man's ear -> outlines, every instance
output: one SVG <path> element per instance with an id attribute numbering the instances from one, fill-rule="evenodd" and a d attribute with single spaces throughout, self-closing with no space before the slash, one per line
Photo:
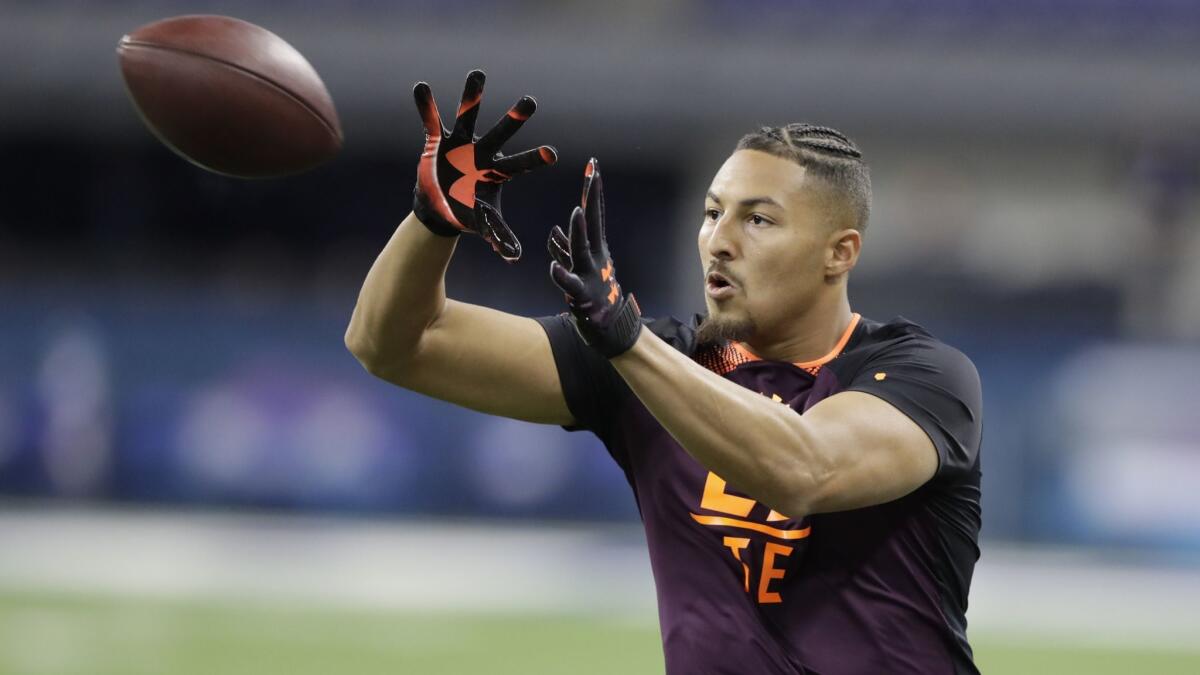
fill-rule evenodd
<path id="1" fill-rule="evenodd" d="M 825 262 L 825 274 L 827 278 L 841 276 L 853 269 L 857 262 L 861 250 L 862 236 L 858 230 L 851 228 L 834 230 L 827 239 Z"/>

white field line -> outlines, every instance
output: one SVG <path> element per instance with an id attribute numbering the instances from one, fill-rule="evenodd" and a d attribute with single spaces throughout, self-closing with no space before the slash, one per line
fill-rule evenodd
<path id="1" fill-rule="evenodd" d="M 643 537 L 636 527 L 489 524 L 424 521 L 371 521 L 285 516 L 11 509 L 0 513 L 0 590 L 138 595 L 191 600 L 274 603 L 386 610 L 427 611 L 603 613 L 650 624 L 655 621 L 655 597 Z M 971 635 L 997 639 L 1200 649 L 1200 569 L 1151 567 L 1118 562 L 1095 553 L 1068 553 L 1021 549 L 985 543 L 984 557 L 976 571 L 969 614 Z"/>
<path id="2" fill-rule="evenodd" d="M 25 590 L 94 592 L 243 601 L 282 601 L 381 609 L 498 611 L 609 611 L 654 613 L 654 596 L 644 544 L 637 530 L 593 527 L 521 527 L 431 522 L 385 522 L 281 516 L 266 516 L 33 511 L 0 515 L 0 587 Z"/>

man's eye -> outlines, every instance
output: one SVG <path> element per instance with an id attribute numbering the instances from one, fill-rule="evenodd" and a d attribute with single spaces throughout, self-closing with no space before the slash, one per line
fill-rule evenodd
<path id="1" fill-rule="evenodd" d="M 715 209 L 705 209 L 705 215 L 706 219 L 713 220 L 718 220 L 720 213 Z"/>
<path id="2" fill-rule="evenodd" d="M 755 225 L 760 225 L 765 224 L 769 222 L 760 215 L 755 214 L 750 217 L 750 222 Z"/>

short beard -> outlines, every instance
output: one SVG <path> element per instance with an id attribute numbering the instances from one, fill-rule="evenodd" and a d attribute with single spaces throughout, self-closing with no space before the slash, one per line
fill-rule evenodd
<path id="1" fill-rule="evenodd" d="M 757 326 L 753 319 L 748 317 L 738 318 L 730 318 L 714 317 L 710 316 L 705 317 L 698 327 L 695 335 L 697 344 L 720 344 L 727 340 L 743 342 L 751 338 L 757 332 Z"/>

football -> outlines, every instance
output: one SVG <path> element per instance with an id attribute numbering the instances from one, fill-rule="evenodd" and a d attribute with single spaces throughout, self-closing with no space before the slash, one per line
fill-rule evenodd
<path id="1" fill-rule="evenodd" d="M 128 93 L 145 124 L 167 146 L 190 161 L 210 171 L 241 178 L 282 176 L 308 170 L 333 156 L 342 147 L 343 135 L 332 99 L 314 68 L 297 50 L 275 34 L 259 26 L 232 17 L 189 14 L 147 24 L 122 37 L 117 48 L 119 64 Z"/>

